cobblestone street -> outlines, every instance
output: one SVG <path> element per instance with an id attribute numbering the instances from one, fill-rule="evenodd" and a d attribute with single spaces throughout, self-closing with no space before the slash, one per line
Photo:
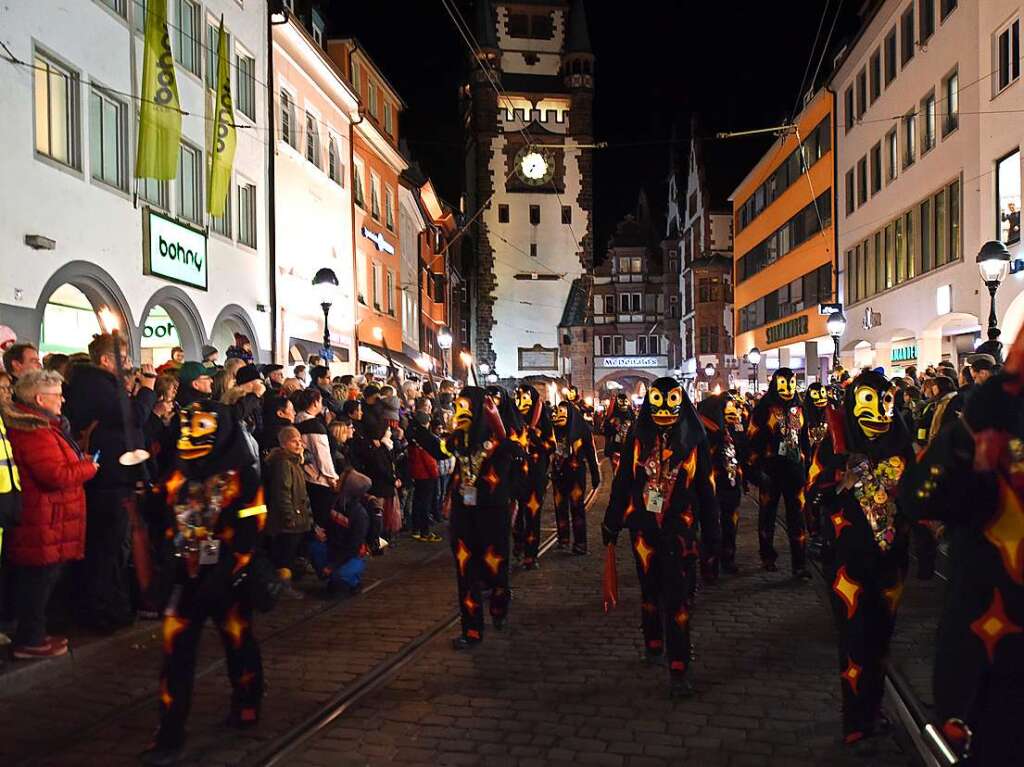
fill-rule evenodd
<path id="1" fill-rule="evenodd" d="M 838 744 L 838 702 L 832 629 L 820 585 L 800 584 L 781 573 L 763 573 L 756 565 L 753 504 L 744 505 L 738 575 L 700 591 L 695 619 L 695 698 L 674 704 L 667 699 L 667 673 L 640 664 L 639 595 L 629 551 L 619 546 L 620 605 L 607 616 L 601 612 L 600 556 L 595 549 L 585 558 L 550 551 L 538 572 L 515 574 L 515 596 L 508 633 L 487 632 L 485 644 L 472 653 L 453 653 L 447 641 L 456 629 L 441 632 L 388 684 L 350 706 L 339 719 L 283 759 L 282 763 L 318 765 L 410 764 L 783 765 L 906 764 L 894 742 L 881 740 L 872 756 L 852 758 Z M 283 604 L 259 624 L 269 688 L 259 729 L 242 735 L 220 726 L 230 696 L 216 638 L 209 635 L 203 643 L 186 762 L 207 765 L 254 763 L 275 750 L 275 740 L 318 711 L 339 692 L 393 657 L 453 614 L 454 587 L 448 546 L 426 547 L 409 542 L 372 564 L 368 593 L 333 605 L 315 598 Z M 155 680 L 160 647 L 156 625 L 93 646 L 82 657 L 18 682 L 26 689 L 0 697 L 0 734 L 5 764 L 131 764 L 155 725 Z M 590 526 L 595 538 L 605 499 L 602 492 L 591 509 Z M 63 711 L 45 731 L 34 725 L 47 709 Z"/>

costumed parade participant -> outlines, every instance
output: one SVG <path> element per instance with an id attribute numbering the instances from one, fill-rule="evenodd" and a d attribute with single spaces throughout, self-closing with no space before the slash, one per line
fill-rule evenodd
<path id="1" fill-rule="evenodd" d="M 731 395 L 714 395 L 704 399 L 697 408 L 707 434 L 714 473 L 715 490 L 720 513 L 721 539 L 719 559 L 721 570 L 732 575 L 738 572 L 735 562 L 737 532 L 739 517 L 739 507 L 742 496 L 742 471 L 732 430 L 740 421 L 740 412 L 736 401 Z"/>
<path id="2" fill-rule="evenodd" d="M 894 417 L 894 392 L 892 382 L 870 370 L 857 376 L 845 390 L 843 406 L 832 416 L 831 435 L 820 443 L 809 470 L 808 493 L 823 511 L 823 562 L 839 636 L 839 663 L 844 741 L 851 745 L 873 734 L 880 723 L 885 663 L 908 565 L 910 534 L 910 521 L 902 515 L 896 501 L 904 473 L 914 459 L 911 438 L 900 419 Z"/>
<path id="3" fill-rule="evenodd" d="M 517 403 L 519 412 L 525 423 L 527 459 L 524 464 L 525 476 L 519 496 L 518 511 L 515 522 L 514 537 L 516 553 L 522 556 L 523 569 L 531 569 L 537 566 L 541 534 L 541 514 L 549 477 L 550 460 L 555 443 L 550 413 L 536 388 L 525 383 L 517 388 Z"/>
<path id="4" fill-rule="evenodd" d="M 687 677 L 691 658 L 690 626 L 700 547 L 711 557 L 716 557 L 721 536 L 710 447 L 698 415 L 678 380 L 662 377 L 652 383 L 623 454 L 624 459 L 614 479 L 602 530 L 605 545 L 616 543 L 620 530 L 628 528 L 642 595 L 641 621 L 645 661 L 656 662 L 665 654 L 668 661 L 671 697 L 688 697 L 694 691 Z"/>
<path id="5" fill-rule="evenodd" d="M 809 385 L 805 393 L 803 407 L 804 422 L 800 435 L 800 444 L 805 458 L 809 465 L 819 445 L 828 434 L 828 417 L 829 393 L 826 387 L 819 381 Z M 819 509 L 813 502 L 805 498 L 805 522 L 811 535 L 816 541 L 820 533 Z"/>
<path id="6" fill-rule="evenodd" d="M 495 630 L 502 630 L 507 618 L 509 599 L 509 568 L 510 514 L 514 485 L 518 481 L 524 454 L 519 443 L 509 438 L 494 403 L 481 387 L 466 387 L 457 395 L 452 422 L 452 433 L 446 445 L 456 456 L 456 464 L 449 489 L 450 517 L 450 537 L 456 568 L 462 632 L 452 643 L 456 650 L 470 649 L 482 641 L 484 629 L 482 583 L 491 591 L 489 608 Z"/>
<path id="7" fill-rule="evenodd" d="M 612 407 L 605 417 L 602 432 L 605 439 L 604 452 L 611 464 L 613 473 L 617 470 L 621 454 L 622 447 L 635 420 L 635 413 L 627 395 L 623 392 L 619 392 L 613 401 Z"/>
<path id="8" fill-rule="evenodd" d="M 228 407 L 210 400 L 198 400 L 180 412 L 180 433 L 177 443 L 178 465 L 151 502 L 165 504 L 167 522 L 165 575 L 169 589 L 163 621 L 163 664 L 160 676 L 160 723 L 154 743 L 142 758 L 148 764 L 171 764 L 183 750 L 185 726 L 190 707 L 199 642 L 206 619 L 213 618 L 223 642 L 233 694 L 228 724 L 240 728 L 257 724 L 263 692 L 263 673 L 259 647 L 252 629 L 252 609 L 272 589 L 250 563 L 267 515 L 259 476 L 252 467 L 250 449 Z"/>
<path id="9" fill-rule="evenodd" d="M 551 476 L 554 500 L 558 545 L 559 550 L 567 550 L 570 545 L 570 527 L 572 554 L 583 555 L 587 553 L 586 496 L 586 480 L 589 467 L 592 487 L 596 489 L 600 485 L 601 477 L 592 431 L 579 410 L 572 402 L 562 401 L 556 408 L 552 416 L 555 441 L 555 451 L 551 461 Z"/>
<path id="10" fill-rule="evenodd" d="M 747 432 L 749 480 L 759 485 L 759 507 L 758 530 L 760 553 L 764 569 L 776 572 L 777 552 L 773 544 L 779 500 L 785 501 L 786 524 L 790 547 L 792 571 L 795 577 L 808 580 L 812 577 L 807 569 L 805 552 L 806 536 L 803 515 L 803 489 L 806 473 L 800 438 L 804 418 L 793 370 L 780 367 L 772 376 L 768 388 L 753 410 Z"/>
<path id="11" fill-rule="evenodd" d="M 902 496 L 906 513 L 913 519 L 941 521 L 950 544 L 948 560 L 952 569 L 938 630 L 933 675 L 935 710 L 946 738 L 962 754 L 969 750 L 971 765 L 1016 765 L 1024 752 L 1024 585 L 1024 343 L 1022 332 L 1010 352 L 1003 372 L 987 380 L 968 400 L 964 415 L 941 429 L 906 477 Z"/>

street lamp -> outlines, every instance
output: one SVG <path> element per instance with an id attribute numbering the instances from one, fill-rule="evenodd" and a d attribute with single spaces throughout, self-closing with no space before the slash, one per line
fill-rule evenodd
<path id="1" fill-rule="evenodd" d="M 844 314 L 841 308 L 830 314 L 826 322 L 827 333 L 831 336 L 834 343 L 833 364 L 833 369 L 838 369 L 840 362 L 840 340 L 845 331 L 847 322 Z"/>
<path id="2" fill-rule="evenodd" d="M 447 378 L 448 372 L 447 366 L 448 364 L 448 354 L 452 348 L 453 338 L 448 328 L 445 326 L 437 333 L 437 341 L 438 345 L 442 351 L 442 361 L 444 378 Z"/>
<path id="3" fill-rule="evenodd" d="M 323 357 L 326 362 L 333 360 L 333 354 L 331 350 L 329 326 L 328 322 L 329 314 L 339 283 L 337 276 L 332 269 L 325 267 L 318 270 L 312 281 L 313 288 L 319 300 L 324 316 Z"/>
<path id="4" fill-rule="evenodd" d="M 709 362 L 706 365 L 704 369 L 705 374 L 708 379 L 712 379 L 715 374 L 715 367 L 713 363 Z"/>
<path id="5" fill-rule="evenodd" d="M 758 371 L 759 363 L 761 359 L 761 351 L 755 346 L 748 351 L 747 358 L 748 362 L 754 366 L 754 386 L 755 392 L 759 391 Z"/>
<path id="6" fill-rule="evenodd" d="M 491 368 L 489 364 L 485 362 L 481 362 L 478 366 L 480 373 L 486 376 L 491 372 Z"/>
<path id="7" fill-rule="evenodd" d="M 485 381 L 489 384 L 496 384 L 499 379 L 497 374 L 493 372 L 485 375 Z"/>
<path id="8" fill-rule="evenodd" d="M 1001 361 L 1001 344 L 998 340 L 1000 333 L 998 326 L 996 307 L 996 293 L 1001 282 L 1005 280 L 1009 271 L 1011 255 L 1005 245 L 1000 240 L 985 242 L 978 254 L 976 260 L 981 277 L 989 291 L 990 299 L 990 310 L 988 320 L 988 335 L 989 341 L 982 345 L 986 354 L 996 352 L 997 361 Z M 979 346 L 979 352 L 984 350 Z"/>

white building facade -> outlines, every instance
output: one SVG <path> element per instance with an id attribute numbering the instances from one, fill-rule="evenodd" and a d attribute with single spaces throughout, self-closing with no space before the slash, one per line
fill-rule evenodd
<path id="1" fill-rule="evenodd" d="M 352 120 L 358 113 L 358 100 L 341 73 L 299 17 L 289 14 L 288 23 L 273 26 L 276 107 L 275 204 L 277 323 L 279 361 L 291 364 L 303 362 L 323 348 L 324 319 L 320 303 L 311 283 L 319 269 L 331 268 L 338 280 L 328 316 L 333 375 L 356 372 L 355 319 L 355 256 L 351 190 Z"/>
<path id="2" fill-rule="evenodd" d="M 178 176 L 171 182 L 135 181 L 134 172 L 143 53 L 144 5 L 142 0 L 89 0 L 73 4 L 41 0 L 10 5 L 4 12 L 5 41 L 20 64 L 0 64 L 0 141 L 5 148 L 4 171 L 6 186 L 0 205 L 0 324 L 12 327 L 20 339 L 41 344 L 42 351 L 82 351 L 99 327 L 96 313 L 105 306 L 114 313 L 136 359 L 161 363 L 179 343 L 189 359 L 198 359 L 202 345 L 212 343 L 223 354 L 238 332 L 248 337 L 258 358 L 267 361 L 271 344 L 266 233 L 265 77 L 268 53 L 265 2 L 170 0 L 168 22 L 183 117 Z M 230 37 L 231 79 L 238 138 L 227 212 L 216 220 L 205 212 L 218 24 L 222 16 Z"/>
<path id="3" fill-rule="evenodd" d="M 848 323 L 842 342 L 842 361 L 847 367 L 882 366 L 892 375 L 908 365 L 929 365 L 946 358 L 959 365 L 981 339 L 989 300 L 974 260 L 981 245 L 996 235 L 994 192 L 996 160 L 1017 150 L 1021 129 L 1012 140 L 996 141 L 991 134 L 996 123 L 989 111 L 1003 106 L 990 90 L 992 38 L 1002 24 L 992 17 L 995 5 L 1004 6 L 1008 17 L 1010 3 L 959 3 L 954 0 L 893 0 L 878 4 L 839 65 L 830 85 L 836 94 L 837 149 L 835 222 L 838 228 L 840 291 Z M 1014 186 L 1019 204 L 1020 162 L 1017 153 Z"/>

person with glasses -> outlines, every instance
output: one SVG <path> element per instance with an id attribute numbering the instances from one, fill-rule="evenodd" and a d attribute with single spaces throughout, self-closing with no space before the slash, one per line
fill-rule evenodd
<path id="1" fill-rule="evenodd" d="M 15 387 L 16 401 L 5 413 L 8 436 L 16 462 L 22 491 L 22 509 L 19 522 L 7 535 L 8 561 L 15 568 L 17 628 L 13 644 L 13 656 L 17 659 L 31 659 L 61 656 L 68 652 L 67 639 L 46 634 L 46 607 L 64 564 L 83 558 L 85 553 L 86 507 L 84 484 L 96 475 L 98 468 L 97 456 L 85 456 L 71 435 L 68 421 L 62 414 L 64 400 L 61 375 L 52 371 L 34 370 L 21 375 Z"/>

